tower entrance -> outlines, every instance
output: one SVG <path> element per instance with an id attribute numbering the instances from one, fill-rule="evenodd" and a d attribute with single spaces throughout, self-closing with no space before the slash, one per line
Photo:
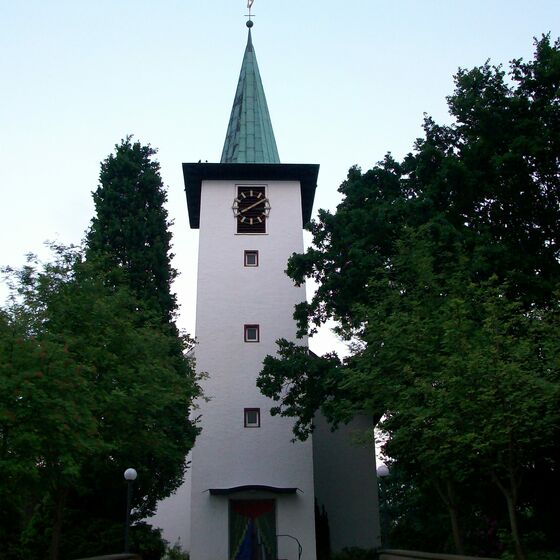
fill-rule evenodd
<path id="1" fill-rule="evenodd" d="M 230 560 L 273 560 L 277 559 L 276 548 L 276 505 L 275 500 L 260 499 L 262 500 L 229 500 L 229 536 Z"/>

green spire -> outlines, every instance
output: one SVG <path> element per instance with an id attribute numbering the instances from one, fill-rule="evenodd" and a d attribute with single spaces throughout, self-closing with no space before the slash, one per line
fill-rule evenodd
<path id="1" fill-rule="evenodd" d="M 248 40 L 243 60 L 221 159 L 221 163 L 280 163 L 272 126 L 262 83 L 252 42 L 250 25 L 249 29 Z"/>

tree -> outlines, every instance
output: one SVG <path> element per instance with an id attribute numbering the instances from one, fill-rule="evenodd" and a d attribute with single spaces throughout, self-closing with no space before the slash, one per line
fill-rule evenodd
<path id="1" fill-rule="evenodd" d="M 124 501 L 122 471 L 133 464 L 139 473 L 134 502 L 135 518 L 140 519 L 153 512 L 157 501 L 168 495 L 182 482 L 186 456 L 198 430 L 188 419 L 188 410 L 198 391 L 191 365 L 186 357 L 179 358 L 170 350 L 177 345 L 177 336 L 162 329 L 159 314 L 145 310 L 140 314 L 138 298 L 122 282 L 115 288 L 107 278 L 114 279 L 118 271 L 106 272 L 91 260 L 84 261 L 81 251 L 57 247 L 55 262 L 42 265 L 33 258 L 21 271 L 9 271 L 12 288 L 11 304 L 2 310 L 0 325 L 1 378 L 0 411 L 0 492 L 18 518 L 19 547 L 27 550 L 27 557 L 43 557 L 46 535 L 50 533 L 50 558 L 57 558 L 60 544 L 63 556 L 93 553 L 93 549 L 67 548 L 72 536 L 59 543 L 60 534 L 71 527 L 76 534 L 88 522 L 98 531 L 108 530 L 113 522 L 119 529 L 115 541 L 120 543 Z M 116 544 L 112 541 L 95 543 L 98 549 L 105 552 Z M 190 345 L 189 338 L 182 338 L 183 350 L 187 351 Z M 84 531 L 81 546 L 88 545 Z"/>
<path id="2" fill-rule="evenodd" d="M 51 559 L 56 557 L 59 541 L 62 511 L 68 487 L 75 483 L 83 463 L 90 454 L 105 451 L 104 443 L 98 436 L 92 397 L 86 386 L 87 372 L 70 355 L 66 346 L 54 336 L 34 336 L 29 324 L 22 316 L 22 310 L 11 309 L 0 314 L 0 456 L 1 502 L 9 505 L 6 510 L 9 532 L 16 531 L 32 521 L 33 514 L 28 512 L 36 508 L 47 495 L 53 506 L 52 519 Z M 3 534 L 2 542 L 9 543 L 13 535 Z M 19 527 L 13 521 L 19 517 L 22 521 Z"/>
<path id="3" fill-rule="evenodd" d="M 507 506 L 516 555 L 523 558 L 518 519 L 521 476 L 544 458 L 552 459 L 550 442 L 558 440 L 559 367 L 554 332 L 558 317 L 560 192 L 558 157 L 560 150 L 560 44 L 545 37 L 537 42 L 534 61 L 512 60 L 508 81 L 502 69 L 488 65 L 457 73 L 455 93 L 447 99 L 456 124 L 443 128 L 427 117 L 424 125 L 425 137 L 416 141 L 415 150 L 399 163 L 389 156 L 366 174 L 353 167 L 339 190 L 344 197 L 335 214 L 319 210 L 319 219 L 310 225 L 314 245 L 302 255 L 293 255 L 286 270 L 298 285 L 310 277 L 320 284 L 312 300 L 295 308 L 301 334 L 331 318 L 339 321 L 338 334 L 353 342 L 353 355 L 341 363 L 333 356 L 319 359 L 300 347 L 279 341 L 279 358 L 267 357 L 258 383 L 264 393 L 280 401 L 276 413 L 298 417 L 298 436 L 305 436 L 312 427 L 313 415 L 319 408 L 335 426 L 360 410 L 386 414 L 380 426 L 390 435 L 385 451 L 412 474 L 425 470 L 448 508 L 457 551 L 462 550 L 461 511 L 468 509 L 456 489 L 463 484 L 476 484 L 474 472 L 483 472 L 501 491 Z"/>
<path id="4" fill-rule="evenodd" d="M 167 197 L 159 171 L 159 163 L 152 158 L 157 152 L 149 145 L 143 146 L 138 142 L 133 142 L 129 136 L 116 146 L 115 154 L 111 154 L 101 163 L 100 184 L 93 195 L 96 213 L 87 236 L 87 256 L 102 255 L 108 260 L 106 265 L 109 270 L 118 267 L 126 272 L 127 281 L 143 306 L 159 310 L 164 320 L 170 322 L 176 311 L 176 298 L 171 292 L 171 284 L 177 273 L 171 266 L 171 236 L 167 212 L 164 206 Z"/>
<path id="5" fill-rule="evenodd" d="M 18 500 L 7 485 L 0 488 L 1 496 L 13 496 L 9 501 L 10 545 L 2 548 L 13 556 L 42 557 L 48 548 L 52 558 L 113 552 L 120 547 L 124 493 L 122 471 L 132 465 L 140 472 L 134 495 L 134 520 L 138 521 L 152 514 L 158 501 L 170 494 L 182 482 L 186 456 L 199 429 L 188 418 L 189 408 L 199 392 L 191 360 L 185 356 L 193 341 L 177 329 L 174 321 L 177 307 L 171 284 L 177 273 L 172 267 L 165 192 L 154 150 L 127 137 L 101 165 L 100 184 L 94 195 L 96 213 L 87 236 L 85 250 L 54 247 L 55 261 L 42 265 L 32 257 L 21 271 L 7 271 L 12 285 L 12 303 L 2 311 L 0 348 L 6 359 L 1 382 L 6 390 L 0 399 L 1 470 L 21 489 Z M 161 539 L 160 533 L 138 522 L 132 528 L 131 539 L 145 547 Z M 48 370 L 48 378 L 40 392 L 37 386 Z M 49 425 L 59 437 L 49 437 Z"/>
<path id="6" fill-rule="evenodd" d="M 159 171 L 159 164 L 154 158 L 156 151 L 148 145 L 144 146 L 128 137 L 116 146 L 115 154 L 110 154 L 101 165 L 100 184 L 94 195 L 96 212 L 86 239 L 86 259 L 99 262 L 107 272 L 107 282 L 115 287 L 126 286 L 134 293 L 137 299 L 139 317 L 142 322 L 144 314 L 152 320 L 159 316 L 159 325 L 153 327 L 160 330 L 162 335 L 168 335 L 168 344 L 160 349 L 166 351 L 179 376 L 185 376 L 185 364 L 184 349 L 193 342 L 176 327 L 175 320 L 177 305 L 175 296 L 171 291 L 171 284 L 177 273 L 171 265 L 171 237 L 167 212 L 164 205 L 167 197 Z M 88 508 L 102 520 L 111 509 L 107 503 L 96 499 L 102 489 L 106 492 L 115 482 L 100 464 L 101 471 L 95 471 L 90 482 L 92 488 L 99 488 L 99 492 L 90 494 Z M 167 469 L 152 479 L 167 489 L 166 493 L 157 495 L 161 500 L 177 483 L 177 468 L 183 465 L 184 457 L 169 463 Z M 144 398 L 151 394 L 154 385 L 146 382 Z M 155 504 L 152 500 L 144 512 L 152 511 Z M 190 369 L 187 376 L 191 385 L 193 373 Z M 189 410 L 183 406 L 180 413 L 187 415 Z M 165 390 L 163 385 L 155 390 Z"/>

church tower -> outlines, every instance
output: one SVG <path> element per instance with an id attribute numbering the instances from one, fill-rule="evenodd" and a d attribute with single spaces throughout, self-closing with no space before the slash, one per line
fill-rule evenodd
<path id="1" fill-rule="evenodd" d="M 178 539 L 193 560 L 316 560 L 316 550 L 340 550 L 351 545 L 369 549 L 379 546 L 374 448 L 352 445 L 352 431 L 373 430 L 372 420 L 359 417 L 333 434 L 322 417 L 315 418 L 315 432 L 306 442 L 293 442 L 292 419 L 269 415 L 273 402 L 262 395 L 255 384 L 265 356 L 276 354 L 276 339 L 296 340 L 294 306 L 306 299 L 305 286 L 296 287 L 284 271 L 291 254 L 304 252 L 302 227 L 310 220 L 319 168 L 316 164 L 281 164 L 251 36 L 252 20 L 247 21 L 248 37 L 220 163 L 185 163 L 183 167 L 190 226 L 199 230 L 196 333 L 197 344 L 195 351 L 197 372 L 205 374 L 201 384 L 205 395 L 196 411 L 202 430 L 193 449 L 185 482 L 175 495 L 161 503 L 153 523 L 164 529 L 164 537 L 172 543 Z M 316 536 L 315 506 L 320 511 Z"/>
<path id="2" fill-rule="evenodd" d="M 294 305 L 306 299 L 305 287 L 295 287 L 284 272 L 288 258 L 295 252 L 303 252 L 302 225 L 310 219 L 319 165 L 280 164 L 274 135 L 252 41 L 250 20 L 248 39 L 220 163 L 183 164 L 190 223 L 192 228 L 199 228 L 199 249 L 196 336 L 198 342 L 195 352 L 198 372 L 208 372 L 202 388 L 208 401 L 200 403 L 201 433 L 192 452 L 191 481 L 191 520 L 190 551 L 192 560 L 297 558 L 300 545 L 306 560 L 315 560 L 313 452 L 311 441 L 292 443 L 292 420 L 269 415 L 272 402 L 262 395 L 255 384 L 266 354 L 276 354 L 276 339 L 295 339 Z"/>

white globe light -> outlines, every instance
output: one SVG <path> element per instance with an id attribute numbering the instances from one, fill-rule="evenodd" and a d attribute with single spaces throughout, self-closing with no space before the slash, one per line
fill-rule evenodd
<path id="1" fill-rule="evenodd" d="M 134 481 L 137 477 L 137 472 L 134 468 L 129 468 L 125 470 L 124 475 L 125 480 L 130 481 Z"/>
<path id="2" fill-rule="evenodd" d="M 377 468 L 377 476 L 381 478 L 387 477 L 389 474 L 389 470 L 387 466 L 383 464 L 382 464 L 378 467 Z"/>

